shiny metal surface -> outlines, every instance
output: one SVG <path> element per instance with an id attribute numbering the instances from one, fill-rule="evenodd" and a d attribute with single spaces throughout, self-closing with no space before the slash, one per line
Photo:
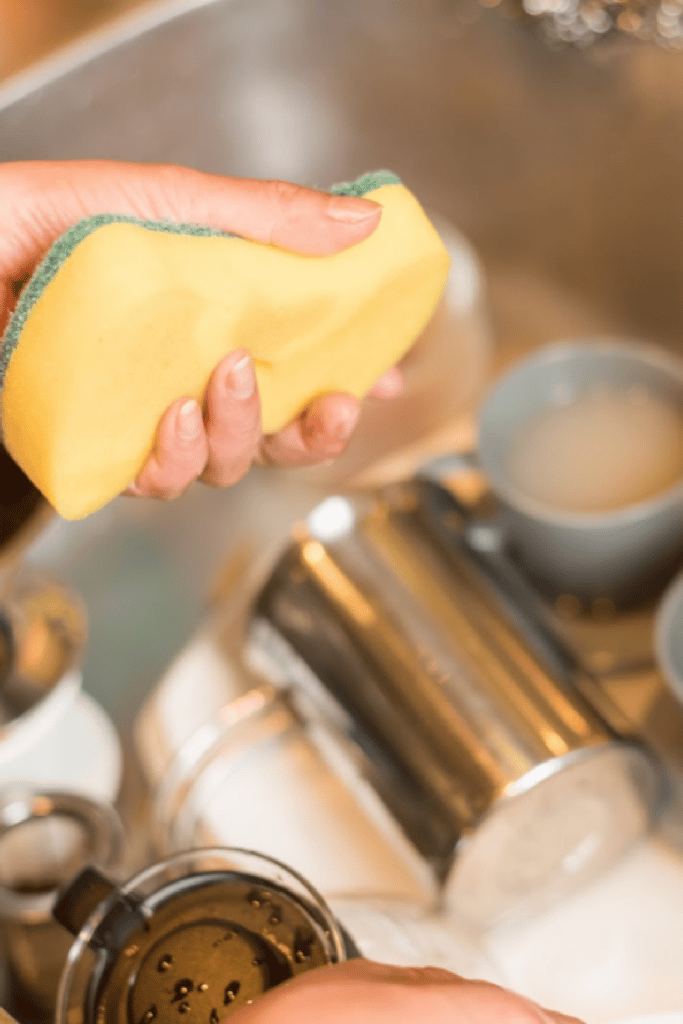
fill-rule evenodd
<path id="1" fill-rule="evenodd" d="M 217 172 L 283 176 L 323 185 L 374 166 L 394 166 L 430 209 L 466 231 L 483 257 L 496 333 L 499 366 L 546 339 L 592 332 L 631 333 L 679 346 L 683 303 L 683 151 L 678 128 L 683 100 L 683 59 L 647 46 L 599 63 L 576 51 L 555 53 L 520 25 L 507 22 L 500 11 L 480 11 L 468 26 L 449 5 L 381 0 L 316 4 L 303 0 L 165 0 L 134 13 L 0 86 L 0 159 L 93 157 L 177 161 Z M 257 475 L 225 496 L 196 490 L 171 509 L 122 501 L 82 524 L 53 523 L 28 557 L 63 574 L 88 601 L 92 630 L 85 684 L 124 720 L 168 660 L 185 642 L 200 616 L 220 558 L 229 552 L 237 557 L 285 535 L 291 520 L 316 501 L 317 494 L 272 476 Z M 25 44 L 17 37 L 18 64 L 87 25 L 96 5 L 68 6 L 69 31 L 41 29 L 46 45 L 32 48 L 40 18 L 29 24 L 28 5 L 13 6 L 25 20 Z"/>
<path id="2" fill-rule="evenodd" d="M 74 794 L 36 789 L 18 785 L 0 790 L 0 943 L 9 977 L 13 1009 L 22 1016 L 53 1011 L 60 977 L 72 939 L 65 930 L 53 920 L 51 913 L 59 888 L 86 864 L 95 864 L 114 872 L 120 867 L 123 848 L 123 834 L 119 818 L 112 808 Z"/>
<path id="3" fill-rule="evenodd" d="M 559 678 L 569 678 L 618 733 L 627 733 L 634 728 L 665 768 L 667 779 L 667 807 L 659 825 L 676 848 L 683 849 L 683 711 L 672 687 L 665 682 L 666 663 L 658 650 L 657 621 L 664 613 L 658 594 L 632 607 L 619 608 L 609 601 L 583 601 L 572 595 L 555 593 L 528 576 L 511 553 L 499 509 L 482 478 L 476 494 L 465 477 L 457 473 L 448 480 L 447 502 L 455 499 L 459 512 L 457 519 L 439 516 L 438 525 L 446 545 L 462 542 L 462 514 L 468 520 L 467 547 L 506 617 L 533 646 L 545 665 Z M 668 593 L 675 593 L 675 583 Z"/>
<path id="4" fill-rule="evenodd" d="M 322 185 L 382 164 L 398 171 L 428 207 L 465 231 L 483 258 L 496 334 L 498 367 L 543 341 L 593 332 L 639 335 L 679 348 L 683 304 L 683 144 L 678 130 L 683 104 L 683 58 L 646 46 L 612 57 L 550 51 L 538 38 L 497 11 L 475 11 L 465 25 L 448 5 L 381 0 L 316 4 L 303 0 L 167 0 L 102 31 L 0 87 L 0 159 L 95 157 L 176 161 L 218 172 L 289 177 Z M 92 628 L 85 683 L 126 728 L 142 695 L 193 632 L 224 557 L 236 573 L 265 547 L 284 541 L 291 522 L 313 505 L 322 492 L 277 476 L 258 472 L 224 495 L 197 488 L 170 508 L 122 499 L 82 524 L 53 521 L 27 554 L 31 561 L 58 573 L 86 598 Z"/>
<path id="5" fill-rule="evenodd" d="M 600 63 L 577 51 L 555 53 L 521 25 L 508 22 L 499 11 L 472 11 L 467 27 L 459 19 L 456 5 L 375 0 L 364 3 L 257 0 L 169 0 L 98 34 L 33 74 L 6 84 L 0 95 L 0 158 L 91 157 L 176 161 L 223 173 L 283 176 L 323 185 L 374 166 L 394 166 L 432 210 L 447 217 L 473 239 L 490 269 L 501 273 L 501 301 L 508 306 L 511 277 L 522 287 L 553 281 L 580 297 L 567 319 L 585 316 L 597 327 L 610 326 L 676 342 L 682 307 L 683 227 L 680 183 L 683 154 L 675 128 L 680 114 L 683 61 L 646 45 Z M 499 326 L 508 338 L 519 310 L 515 308 Z M 538 309 L 527 316 L 532 328 Z"/>
<path id="6" fill-rule="evenodd" d="M 87 637 L 87 615 L 79 597 L 51 581 L 25 574 L 16 578 L 12 587 L 5 589 L 0 614 L 0 635 L 3 647 L 2 677 L 0 681 L 0 763 L 6 762 L 21 745 L 15 738 L 30 720 L 34 721 L 41 715 L 46 704 L 57 699 L 59 692 L 75 692 L 81 684 L 81 669 Z"/>
<path id="7" fill-rule="evenodd" d="M 177 160 L 205 168 L 232 172 L 275 173 L 328 183 L 358 162 L 347 153 L 348 131 L 342 130 L 345 117 L 309 82 L 292 82 L 304 68 L 302 45 L 309 54 L 313 77 L 325 73 L 319 58 L 321 40 L 295 44 L 305 12 L 289 5 L 175 1 L 153 5 L 116 27 L 107 28 L 0 88 L 0 158 L 103 156 L 144 160 Z M 222 555 L 250 550 L 286 534 L 292 519 L 317 499 L 324 484 L 297 483 L 262 474 L 223 495 L 196 489 L 172 510 L 149 503 L 118 502 L 81 525 L 53 521 L 27 557 L 64 575 L 87 598 L 93 626 L 85 685 L 127 722 L 143 692 L 187 638 L 200 617 Z"/>
<path id="8" fill-rule="evenodd" d="M 272 661 L 275 678 L 298 683 L 329 720 L 346 719 L 346 732 L 367 758 L 367 771 L 374 786 L 411 839 L 443 880 L 461 846 L 471 847 L 501 801 L 513 805 L 505 814 L 518 815 L 519 802 L 529 801 L 541 821 L 554 818 L 552 789 L 563 787 L 562 774 L 581 764 L 581 781 L 564 786 L 561 811 L 565 825 L 538 877 L 514 857 L 514 837 L 498 827 L 498 843 L 488 847 L 488 888 L 495 889 L 502 859 L 508 875 L 527 871 L 528 885 L 518 880 L 494 907 L 482 902 L 471 911 L 494 918 L 539 895 L 533 886 L 556 889 L 564 860 L 586 836 L 574 805 L 590 789 L 592 802 L 609 808 L 611 840 L 607 838 L 605 821 L 593 825 L 601 854 L 564 882 L 571 887 L 605 866 L 647 828 L 650 807 L 657 809 L 659 786 L 656 769 L 636 744 L 620 743 L 615 720 L 610 724 L 574 686 L 569 662 L 564 675 L 552 674 L 497 606 L 462 544 L 443 544 L 431 520 L 457 516 L 455 506 L 436 507 L 431 486 L 418 483 L 399 487 L 358 517 L 335 498 L 314 511 L 257 600 L 251 642 Z M 607 768 L 605 754 L 611 751 L 616 767 Z M 599 781 L 609 775 L 610 787 Z"/>

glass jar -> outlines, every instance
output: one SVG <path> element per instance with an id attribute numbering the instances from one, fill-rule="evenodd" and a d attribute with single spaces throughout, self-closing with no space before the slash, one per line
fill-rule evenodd
<path id="1" fill-rule="evenodd" d="M 254 689 L 231 702 L 190 736 L 178 750 L 156 793 L 154 830 L 159 851 L 167 854 L 199 846 L 220 845 L 254 848 L 291 865 L 309 879 L 326 898 L 350 893 L 428 901 L 435 890 L 430 870 L 417 855 L 372 790 L 338 748 L 332 731 L 303 721 L 286 692 L 265 685 Z"/>
<path id="2" fill-rule="evenodd" d="M 500 982 L 501 976 L 474 930 L 454 915 L 434 911 L 435 887 L 430 868 L 414 852 L 367 782 L 356 772 L 346 750 L 337 744 L 334 731 L 301 719 L 289 692 L 264 685 L 229 703 L 181 746 L 156 795 L 155 828 L 159 848 L 167 852 L 196 846 L 238 842 L 263 851 L 292 865 L 315 884 L 365 957 L 404 966 L 438 965 L 465 976 Z"/>
<path id="3" fill-rule="evenodd" d="M 213 848 L 178 854 L 150 867 L 119 888 L 94 870 L 83 871 L 63 894 L 54 911 L 57 918 L 76 935 L 61 982 L 55 1024 L 123 1024 L 130 1020 L 168 1024 L 184 1014 L 215 1024 L 277 984 L 325 964 L 341 962 L 357 953 L 320 895 L 301 876 L 276 860 L 246 850 Z"/>

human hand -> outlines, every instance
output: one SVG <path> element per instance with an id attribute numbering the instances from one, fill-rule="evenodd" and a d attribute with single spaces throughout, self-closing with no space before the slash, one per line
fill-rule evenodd
<path id="1" fill-rule="evenodd" d="M 250 1005 L 241 1008 L 229 1018 L 229 1024 L 299 1024 L 303 1021 L 323 1021 L 327 1024 L 411 1024 L 424 1020 L 432 1024 L 582 1024 L 577 1019 L 542 1009 L 529 1001 L 497 986 L 482 982 L 465 980 L 443 969 L 395 967 L 364 960 L 355 960 L 344 963 L 316 969 L 271 990 Z"/>
<path id="2" fill-rule="evenodd" d="M 307 255 L 329 255 L 364 240 L 380 222 L 381 206 L 365 199 L 333 196 L 283 182 L 224 178 L 174 166 L 129 164 L 100 161 L 12 163 L 0 165 L 0 336 L 22 286 L 54 241 L 75 222 L 100 212 L 130 215 L 141 219 L 200 224 Z M 155 449 L 127 493 L 165 498 L 179 496 L 197 477 L 214 486 L 228 486 L 242 477 L 254 461 L 281 466 L 303 466 L 327 461 L 341 454 L 350 438 L 360 411 L 358 400 L 347 394 L 326 395 L 317 399 L 293 422 L 275 435 L 263 436 L 253 362 L 246 351 L 228 352 L 211 375 L 202 410 L 192 398 L 180 396 L 166 412 L 158 426 Z M 401 371 L 393 368 L 378 381 L 371 395 L 387 399 L 401 391 Z"/>

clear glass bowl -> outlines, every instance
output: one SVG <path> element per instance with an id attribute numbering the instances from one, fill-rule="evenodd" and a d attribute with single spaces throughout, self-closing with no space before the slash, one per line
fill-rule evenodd
<path id="1" fill-rule="evenodd" d="M 427 865 L 416 854 L 378 798 L 336 746 L 332 731 L 303 721 L 287 692 L 265 685 L 243 694 L 198 728 L 178 750 L 157 791 L 154 828 L 158 852 L 164 855 L 202 846 L 249 847 L 286 862 L 307 877 L 324 896 L 365 893 L 427 901 L 434 893 L 434 880 Z"/>

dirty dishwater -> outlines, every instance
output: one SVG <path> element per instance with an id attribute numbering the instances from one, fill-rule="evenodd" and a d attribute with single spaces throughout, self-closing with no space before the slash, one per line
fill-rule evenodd
<path id="1" fill-rule="evenodd" d="M 507 544 L 527 574 L 554 595 L 570 594 L 585 602 L 605 598 L 618 607 L 641 605 L 663 586 L 683 557 L 683 361 L 656 347 L 625 338 L 584 338 L 551 345 L 518 364 L 489 391 L 478 417 L 478 461 L 492 491 L 498 498 Z"/>
<path id="2" fill-rule="evenodd" d="M 559 401 L 537 413 L 512 436 L 507 474 L 514 487 L 539 504 L 570 513 L 607 512 L 648 500 L 672 487 L 683 475 L 683 417 L 680 410 L 644 387 L 635 386 L 622 393 L 599 387 L 570 401 Z"/>

